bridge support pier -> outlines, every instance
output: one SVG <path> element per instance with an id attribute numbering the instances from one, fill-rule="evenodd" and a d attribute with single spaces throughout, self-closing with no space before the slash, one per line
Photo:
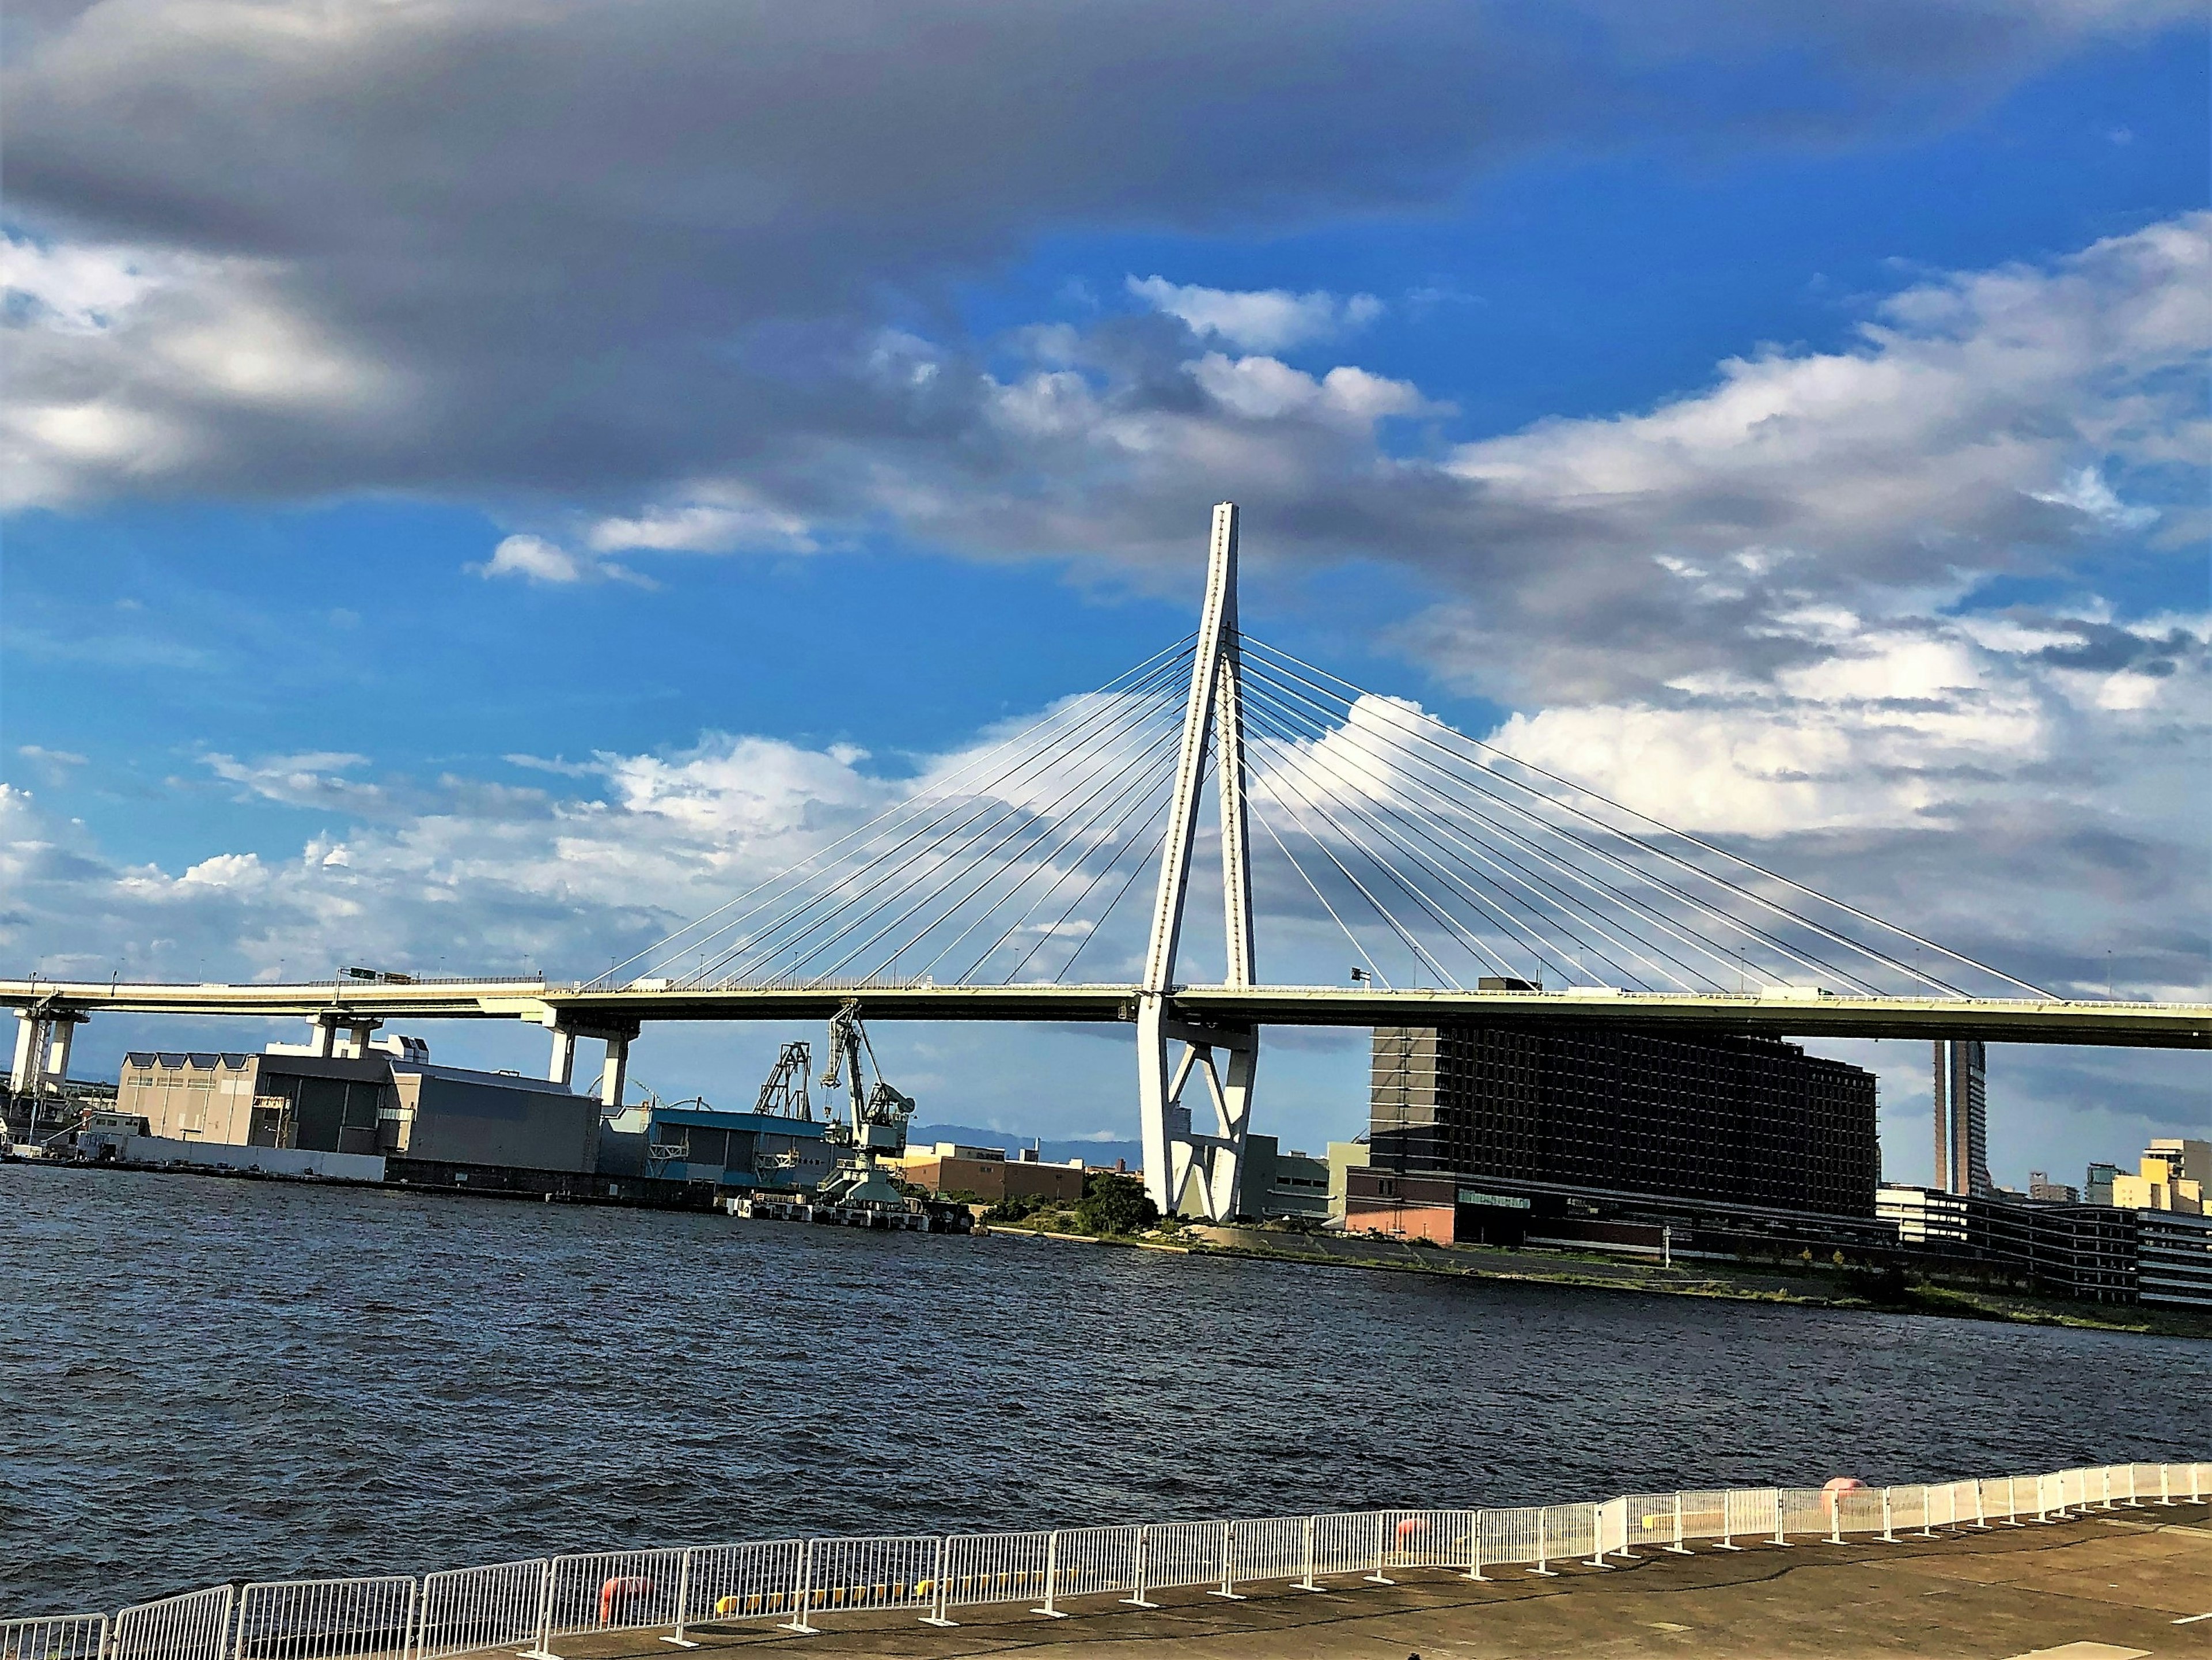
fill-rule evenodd
<path id="1" fill-rule="evenodd" d="M 1137 1025 L 1140 1063 L 1140 1104 L 1148 1183 L 1154 1171 L 1165 1171 L 1164 1200 L 1156 1183 L 1153 1196 L 1165 1215 L 1189 1212 L 1209 1221 L 1231 1221 L 1239 1212 L 1243 1147 L 1249 1122 L 1259 1043 L 1257 1026 L 1199 1025 L 1179 1019 L 1168 1010 L 1164 998 L 1148 996 L 1139 1000 Z M 1194 1107 L 1182 1099 L 1194 1078 L 1202 1076 L 1212 1111 L 1208 1133 L 1195 1130 Z"/>
<path id="2" fill-rule="evenodd" d="M 594 1091 L 605 1110 L 619 1110 L 627 1079 L 628 1052 L 641 1029 L 638 1022 L 601 1024 L 568 1023 L 549 1012 L 542 1022 L 552 1034 L 548 1080 L 572 1087 L 575 1060 L 575 1043 L 579 1037 L 604 1041 L 606 1050 Z"/>
<path id="3" fill-rule="evenodd" d="M 10 1074 L 10 1088 L 17 1095 L 44 1094 L 50 1085 L 57 1088 L 66 1082 L 75 1028 L 87 1020 L 86 1014 L 65 1010 L 45 1012 L 17 1010 L 18 1028 Z"/>

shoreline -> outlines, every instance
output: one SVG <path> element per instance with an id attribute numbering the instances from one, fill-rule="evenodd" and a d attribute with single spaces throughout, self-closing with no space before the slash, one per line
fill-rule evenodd
<path id="1" fill-rule="evenodd" d="M 1418 1246 L 1375 1237 L 1279 1233 L 1257 1228 L 1189 1226 L 1169 1234 L 1100 1237 L 1030 1226 L 1022 1222 L 992 1222 L 988 1231 L 1058 1241 L 1252 1261 L 1483 1280 L 1550 1286 L 1968 1320 L 2212 1341 L 2212 1311 L 2137 1304 L 2105 1304 L 1929 1283 L 1905 1284 L 1887 1296 L 1880 1277 L 1866 1269 L 1784 1269 L 1701 1261 L 1693 1268 L 1668 1268 L 1591 1254 L 1501 1247 Z"/>

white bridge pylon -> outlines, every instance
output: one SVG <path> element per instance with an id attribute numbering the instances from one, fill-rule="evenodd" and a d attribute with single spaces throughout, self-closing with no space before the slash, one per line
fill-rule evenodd
<path id="1" fill-rule="evenodd" d="M 1219 809 L 1224 922 L 1224 989 L 1243 990 L 1254 984 L 1253 919 L 1246 834 L 1246 787 L 1241 660 L 1237 600 L 1237 508 L 1227 502 L 1213 508 L 1205 593 L 1159 870 L 1158 892 L 1137 1002 L 1139 1109 L 1147 1191 L 1164 1214 L 1188 1213 L 1215 1223 L 1237 1216 L 1259 1046 L 1257 1024 L 1199 1025 L 1170 1011 L 1206 762 L 1211 745 Z M 1208 1131 L 1195 1128 L 1196 1104 L 1185 1100 L 1195 1078 L 1204 1079 Z"/>

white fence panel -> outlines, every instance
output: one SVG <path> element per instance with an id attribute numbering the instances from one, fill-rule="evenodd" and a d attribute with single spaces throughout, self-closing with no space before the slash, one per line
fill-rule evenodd
<path id="1" fill-rule="evenodd" d="M 1311 1582 L 1307 1575 L 1310 1560 L 1310 1528 L 1313 1517 L 1287 1517 L 1231 1522 L 1229 1525 L 1226 1548 L 1228 1558 L 1227 1588 L 1233 1590 L 1237 1584 L 1281 1580 Z"/>
<path id="2" fill-rule="evenodd" d="M 1820 1489 L 1779 1489 L 1777 1493 L 1778 1538 L 1826 1536 L 1832 1531 L 1832 1508 L 1826 1493 Z"/>
<path id="3" fill-rule="evenodd" d="M 552 1559 L 540 1626 L 539 1654 L 552 1655 L 551 1642 L 563 1636 L 608 1630 L 675 1627 L 681 1602 L 684 1551 L 678 1548 L 562 1555 Z"/>
<path id="4" fill-rule="evenodd" d="M 682 1596 L 677 1608 L 677 1637 L 682 1638 L 689 1626 L 742 1622 L 750 1620 L 792 1617 L 796 1614 L 805 1541 L 794 1539 L 696 1548 L 686 1554 L 689 1559 L 681 1573 Z"/>
<path id="5" fill-rule="evenodd" d="M 1836 1535 L 1845 1536 L 1854 1534 L 1880 1534 L 1886 1531 L 1887 1508 L 1884 1490 L 1864 1487 L 1842 1491 L 1833 1495 L 1836 1501 Z"/>
<path id="6" fill-rule="evenodd" d="M 1155 1589 L 1201 1586 L 1221 1588 L 1225 1583 L 1226 1523 L 1209 1521 L 1152 1524 L 1142 1529 L 1141 1559 L 1142 1596 Z"/>
<path id="7" fill-rule="evenodd" d="M 1313 1517 L 1313 1555 L 1310 1576 L 1313 1579 L 1354 1575 L 1379 1579 L 1382 1574 L 1382 1513 L 1369 1512 L 1319 1514 Z"/>
<path id="8" fill-rule="evenodd" d="M 223 1660 L 229 1655 L 230 1623 L 235 1599 L 234 1588 L 226 1584 L 122 1608 L 114 1618 L 109 1647 L 110 1660 Z"/>
<path id="9" fill-rule="evenodd" d="M 1474 1565 L 1475 1511 L 1458 1510 L 1389 1511 L 1381 1513 L 1383 1570 L 1424 1568 L 1468 1569 Z"/>
<path id="10" fill-rule="evenodd" d="M 1928 1529 L 1954 1526 L 1957 1522 L 1955 1494 L 1949 1484 L 1934 1484 L 1923 1487 L 1923 1526 Z"/>
<path id="11" fill-rule="evenodd" d="M 1519 1507 L 1510 1509 L 1481 1511 L 1477 1513 L 1477 1569 L 1488 1566 L 1534 1565 L 1540 1570 L 1545 1548 L 1541 1535 L 1543 1511 L 1540 1507 Z"/>
<path id="12" fill-rule="evenodd" d="M 0 1660 L 101 1660 L 108 1637 L 108 1620 L 106 1614 L 95 1613 L 0 1620 Z"/>
<path id="13" fill-rule="evenodd" d="M 1726 1490 L 1685 1491 L 1677 1495 L 1681 1507 L 1681 1533 L 1684 1542 L 1698 1539 L 1722 1540 L 1726 1535 Z"/>
<path id="14" fill-rule="evenodd" d="M 896 1608 L 933 1610 L 943 1540 L 935 1535 L 879 1535 L 844 1538 L 823 1538 L 807 1541 L 804 1560 L 802 1613 L 797 1626 L 805 1626 L 814 1614 L 859 1609 Z"/>
<path id="15" fill-rule="evenodd" d="M 1776 1489 L 1740 1489 L 1729 1491 L 1724 1494 L 1723 1541 L 1724 1548 L 1742 1548 L 1735 1541 L 1743 1538 L 1773 1540 L 1778 1530 L 1779 1492 Z"/>
<path id="16" fill-rule="evenodd" d="M 406 1660 L 412 1634 L 416 1586 L 411 1576 L 386 1576 L 248 1584 L 240 1593 L 233 1651 L 236 1660 L 314 1660 L 341 1654 L 355 1660 L 380 1657 Z"/>
<path id="17" fill-rule="evenodd" d="M 1626 1495 L 1622 1502 L 1626 1505 L 1628 1554 L 1634 1554 L 1639 1547 L 1674 1550 L 1684 1549 L 1678 1526 L 1680 1517 L 1680 1495 L 1674 1493 Z"/>
<path id="18" fill-rule="evenodd" d="M 1550 1560 L 1594 1559 L 1596 1552 L 1596 1505 L 1589 1503 L 1547 1505 L 1540 1510 L 1542 1554 L 1539 1566 L 1546 1566 Z"/>
<path id="19" fill-rule="evenodd" d="M 943 1592 L 939 1605 L 940 1618 L 949 1608 L 1042 1599 L 1046 1594 L 1052 1535 L 1048 1531 L 954 1535 L 945 1539 L 941 1572 Z"/>
<path id="20" fill-rule="evenodd" d="M 1134 1524 L 1058 1530 L 1050 1536 L 1051 1563 L 1047 1584 L 1046 1610 L 1054 1612 L 1057 1599 L 1103 1595 L 1133 1596 L 1138 1594 L 1141 1527 Z"/>
<path id="21" fill-rule="evenodd" d="M 1626 1498 L 1618 1498 L 1596 1505 L 1597 1560 L 1601 1563 L 1607 1554 L 1626 1554 L 1628 1501 Z"/>
<path id="22" fill-rule="evenodd" d="M 2061 1473 L 2063 1484 L 2063 1507 L 2072 1511 L 2085 1509 L 2091 1498 L 2088 1480 L 2089 1471 L 2076 1467 Z"/>
<path id="23" fill-rule="evenodd" d="M 414 1660 L 431 1660 L 493 1648 L 520 1649 L 533 1646 L 538 1637 L 550 1560 L 540 1558 L 426 1574 L 422 1587 Z"/>

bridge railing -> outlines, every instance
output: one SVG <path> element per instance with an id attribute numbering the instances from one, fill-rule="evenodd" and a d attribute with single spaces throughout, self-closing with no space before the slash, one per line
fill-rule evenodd
<path id="1" fill-rule="evenodd" d="M 2212 1500 L 2212 1461 L 2161 1464 L 2130 1463 L 1892 1487 L 1710 1489 L 1515 1508 L 1420 1508 L 995 1533 L 793 1539 L 566 1554 L 429 1572 L 222 1585 L 123 1608 L 0 1620 L 0 1660 L 449 1660 L 465 1654 L 562 1660 L 574 1639 L 611 1632 L 659 1632 L 678 1647 L 696 1646 L 687 1633 L 768 1620 L 800 1633 L 841 1616 L 901 1614 L 948 1627 L 957 1609 L 1011 1602 L 1065 1619 L 1068 1602 L 1153 1608 L 1152 1592 L 1181 1588 L 1237 1599 L 1242 1587 L 1274 1584 L 1314 1592 L 1394 1583 L 1397 1573 L 1447 1572 L 1480 1582 L 1500 1568 L 1551 1577 L 1651 1553 L 1824 1544 L 1852 1548 L 2118 1510 Z"/>

